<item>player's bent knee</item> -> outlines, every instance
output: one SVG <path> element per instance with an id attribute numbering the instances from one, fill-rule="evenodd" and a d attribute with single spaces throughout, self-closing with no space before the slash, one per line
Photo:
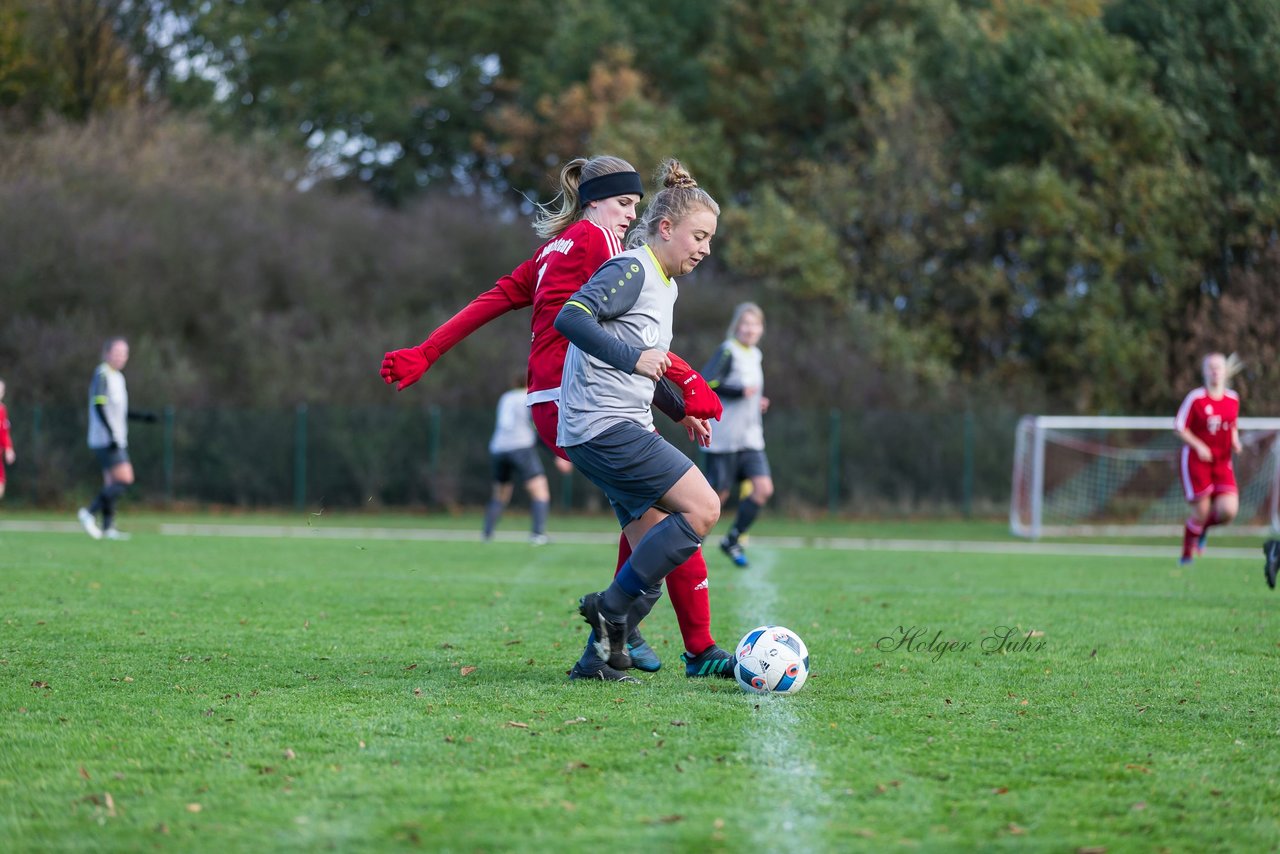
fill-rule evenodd
<path id="1" fill-rule="evenodd" d="M 687 515 L 691 524 L 700 537 L 706 537 L 719 519 L 721 511 L 719 497 L 712 491 L 708 490 L 700 495 Z"/>

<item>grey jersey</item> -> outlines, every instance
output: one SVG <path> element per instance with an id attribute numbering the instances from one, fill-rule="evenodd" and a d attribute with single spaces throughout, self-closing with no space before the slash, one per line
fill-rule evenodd
<path id="1" fill-rule="evenodd" d="M 104 362 L 95 370 L 89 391 L 89 413 L 87 443 L 90 448 L 107 448 L 113 439 L 121 447 L 127 447 L 127 427 L 128 397 L 124 375 Z M 96 404 L 102 404 L 110 432 L 106 429 L 95 409 Z"/>
<path id="2" fill-rule="evenodd" d="M 630 420 L 649 430 L 653 425 L 651 407 L 655 391 L 654 381 L 631 372 L 641 352 L 650 348 L 668 352 L 672 336 L 673 308 L 679 292 L 675 280 L 666 277 L 647 245 L 621 254 L 606 262 L 566 304 L 559 317 L 596 324 L 609 337 L 614 350 L 627 355 L 606 361 L 581 349 L 575 342 L 569 346 L 563 368 L 557 445 L 567 447 L 585 443 L 616 423 Z M 557 320 L 557 327 L 572 343 L 576 337 Z"/>
<path id="3" fill-rule="evenodd" d="M 728 453 L 746 450 L 763 450 L 765 446 L 760 403 L 764 386 L 761 350 L 755 346 L 747 347 L 734 338 L 723 343 L 717 356 L 703 375 L 720 394 L 724 410 L 721 420 L 713 426 L 711 443 L 707 450 L 711 453 Z M 757 391 L 748 397 L 744 391 L 753 388 Z"/>
<path id="4" fill-rule="evenodd" d="M 526 401 L 527 392 L 524 388 L 511 390 L 503 394 L 498 402 L 495 429 L 489 444 L 489 451 L 494 454 L 532 447 L 536 444 L 537 438 Z"/>

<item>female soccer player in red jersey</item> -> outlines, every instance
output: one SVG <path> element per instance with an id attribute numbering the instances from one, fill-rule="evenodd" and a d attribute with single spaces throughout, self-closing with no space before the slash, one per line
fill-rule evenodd
<path id="1" fill-rule="evenodd" d="M 565 456 L 555 443 L 561 375 L 568 343 L 553 326 L 560 309 L 605 261 L 622 251 L 622 242 L 643 193 L 641 178 L 629 163 L 613 156 L 571 160 L 560 172 L 560 206 L 542 208 L 534 230 L 547 241 L 528 259 L 469 304 L 417 346 L 385 353 L 380 372 L 385 382 L 403 390 L 417 381 L 444 353 L 476 329 L 507 312 L 531 306 L 533 310 L 527 398 L 538 434 L 558 456 Z M 717 647 L 710 633 L 710 611 L 705 560 L 700 549 L 665 580 L 687 652 L 698 667 L 685 666 L 687 674 L 731 676 L 733 656 Z M 681 392 L 681 406 L 669 414 L 674 418 L 701 419 L 720 417 L 720 401 L 700 376 L 675 354 L 669 354 L 673 365 L 664 374 Z M 654 671 L 662 664 L 637 631 L 631 638 L 632 656 L 638 668 Z M 597 668 L 575 665 L 573 677 L 621 681 L 630 678 L 600 661 Z M 624 535 L 619 541 L 619 568 L 630 554 L 630 544 Z"/>
<path id="2" fill-rule="evenodd" d="M 3 403 L 6 388 L 4 381 L 0 379 L 0 455 L 0 498 L 4 498 L 6 481 L 6 465 L 12 465 L 16 459 L 6 407 Z"/>
<path id="3" fill-rule="evenodd" d="M 1208 527 L 1229 523 L 1238 512 L 1238 491 L 1232 463 L 1232 452 L 1242 451 L 1237 425 L 1240 407 L 1239 396 L 1225 385 L 1233 372 L 1222 353 L 1211 353 L 1204 357 L 1202 365 L 1204 385 L 1187 394 L 1176 415 L 1175 431 L 1184 444 L 1181 453 L 1181 479 L 1191 512 L 1185 524 L 1181 564 L 1190 564 L 1194 554 L 1202 552 Z"/>

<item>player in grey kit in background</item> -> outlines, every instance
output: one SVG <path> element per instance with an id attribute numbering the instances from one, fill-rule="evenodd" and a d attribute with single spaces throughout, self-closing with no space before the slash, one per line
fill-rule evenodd
<path id="1" fill-rule="evenodd" d="M 706 450 L 707 477 L 723 505 L 741 481 L 750 480 L 750 493 L 739 498 L 737 515 L 728 533 L 720 542 L 720 547 L 738 567 L 747 568 L 748 561 L 740 541 L 774 491 L 769 463 L 766 456 L 762 416 L 769 408 L 769 399 L 763 395 L 764 380 L 761 351 L 757 345 L 764 332 L 764 312 L 757 304 L 748 302 L 736 307 L 725 342 L 702 373 L 723 401 L 724 412 Z"/>
<path id="2" fill-rule="evenodd" d="M 498 402 L 495 429 L 489 445 L 493 478 L 492 492 L 485 511 L 483 534 L 485 540 L 490 540 L 503 510 L 511 500 L 514 489 L 513 475 L 517 475 L 530 496 L 532 521 L 530 540 L 535 546 L 547 543 L 546 524 L 549 507 L 549 487 L 536 447 L 538 440 L 526 401 L 527 385 L 524 377 L 518 377 L 513 388 L 502 395 Z"/>
<path id="3" fill-rule="evenodd" d="M 151 413 L 130 410 L 125 379 L 122 372 L 129 358 L 129 344 L 123 336 L 107 339 L 102 351 L 103 362 L 95 370 L 89 391 L 89 422 L 87 444 L 94 453 L 103 474 L 103 488 L 89 508 L 79 508 L 78 519 L 91 538 L 119 540 L 129 537 L 117 529 L 114 522 L 116 501 L 134 481 L 134 471 L 128 455 L 128 419 L 156 422 L 157 417 Z M 103 516 L 100 528 L 95 517 L 98 513 Z"/>

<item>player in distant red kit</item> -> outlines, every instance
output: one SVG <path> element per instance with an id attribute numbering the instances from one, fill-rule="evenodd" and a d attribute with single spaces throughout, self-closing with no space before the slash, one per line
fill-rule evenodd
<path id="1" fill-rule="evenodd" d="M 1181 453 L 1181 478 L 1191 513 L 1185 524 L 1181 563 L 1189 564 L 1195 554 L 1202 553 L 1209 526 L 1228 524 L 1238 513 L 1238 490 L 1233 469 L 1232 454 L 1242 449 L 1238 434 L 1239 396 L 1225 386 L 1236 366 L 1220 353 L 1209 353 L 1202 362 L 1204 386 L 1189 392 L 1176 415 L 1175 431 L 1184 444 Z"/>
<path id="2" fill-rule="evenodd" d="M 417 346 L 386 353 L 380 371 L 385 382 L 402 390 L 418 381 L 443 354 L 476 329 L 507 312 L 532 306 L 532 337 L 528 368 L 528 402 L 538 435 L 559 457 L 568 458 L 555 444 L 561 379 L 568 342 L 553 326 L 563 304 L 608 260 L 623 250 L 622 242 L 643 194 L 641 178 L 630 164 L 617 157 L 599 156 L 572 160 L 561 169 L 560 209 L 544 208 L 534 225 L 538 235 L 548 240 L 532 256 L 469 304 Z M 686 674 L 732 677 L 733 655 L 717 647 L 710 633 L 710 610 L 705 560 L 700 549 L 665 579 L 686 648 Z M 675 354 L 669 354 L 672 364 L 664 376 L 680 391 L 679 395 L 654 398 L 659 407 L 676 421 L 720 417 L 720 401 L 703 379 Z M 588 662 L 586 654 L 570 674 L 575 678 L 635 681 L 601 661 Z M 654 671 L 662 664 L 638 632 L 632 632 L 631 653 L 637 668 Z M 618 567 L 630 556 L 630 545 L 625 536 L 620 539 Z"/>
<path id="3" fill-rule="evenodd" d="M 4 455 L 0 459 L 0 498 L 4 498 L 6 482 L 6 474 L 5 467 L 14 463 L 16 459 L 16 455 L 13 445 L 11 434 L 11 427 L 8 417 L 6 408 L 3 403 L 6 389 L 4 381 L 0 379 L 0 454 Z"/>

